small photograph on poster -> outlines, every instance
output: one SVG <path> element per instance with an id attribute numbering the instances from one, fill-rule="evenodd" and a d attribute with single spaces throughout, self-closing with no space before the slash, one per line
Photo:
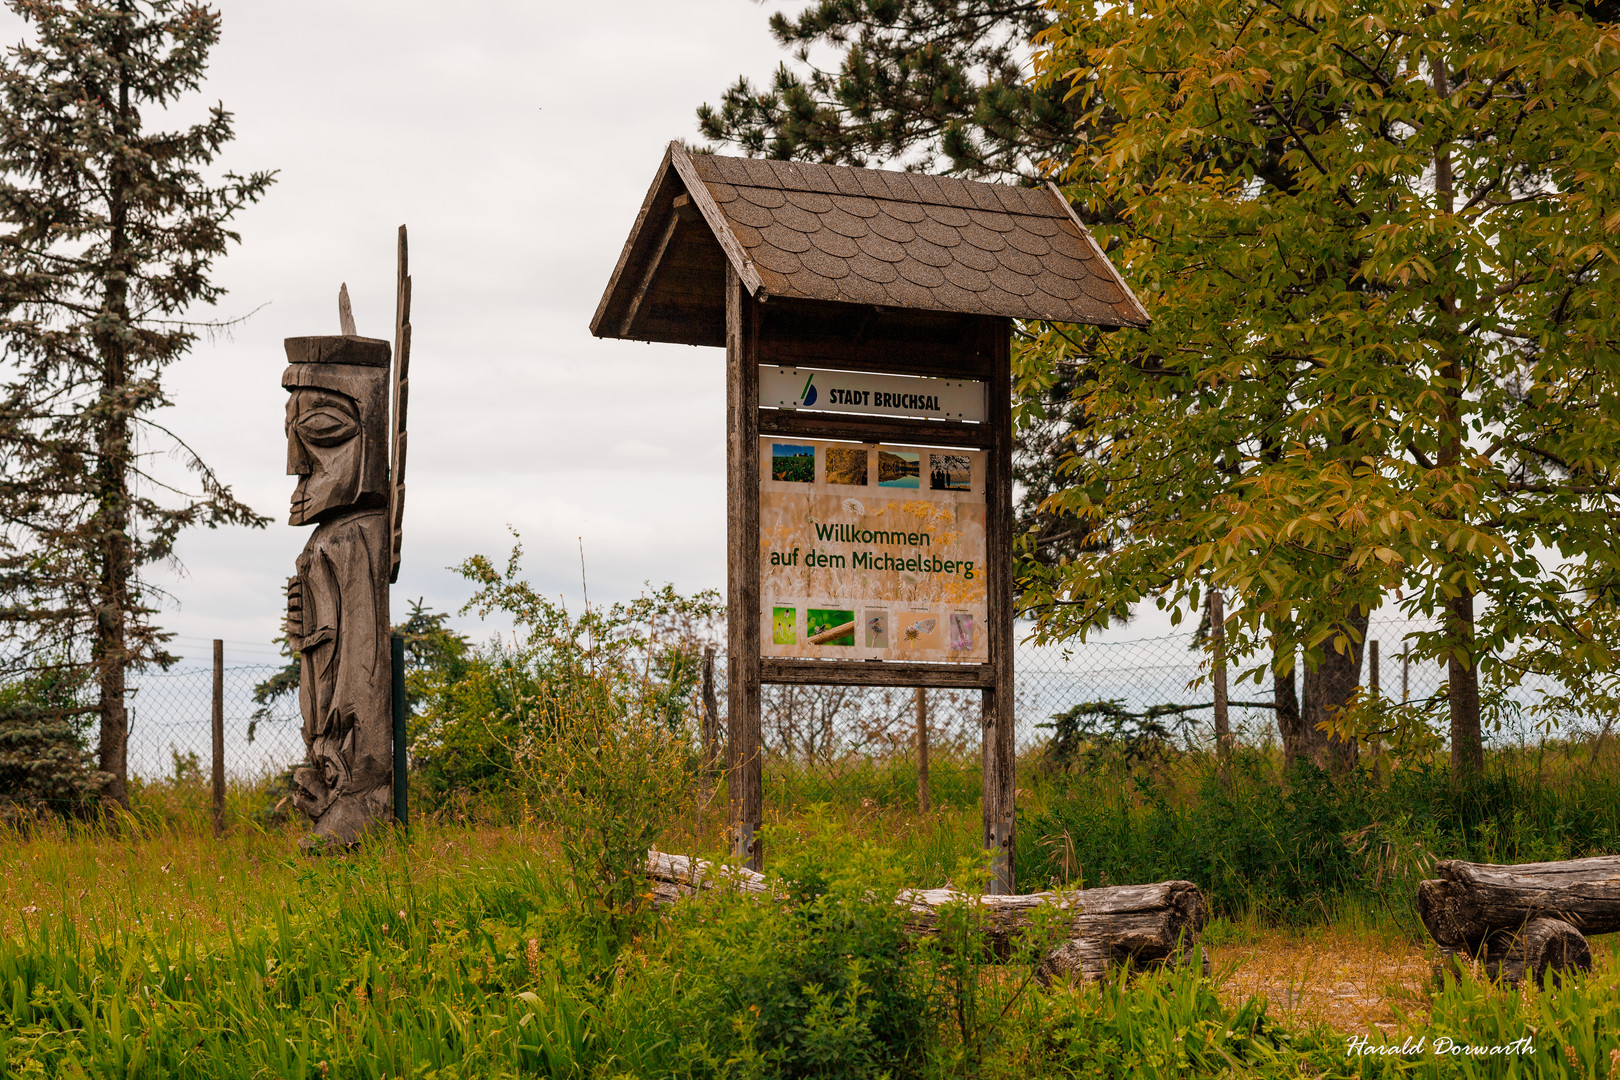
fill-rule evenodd
<path id="1" fill-rule="evenodd" d="M 865 447 L 829 447 L 827 451 L 826 480 L 828 484 L 863 486 L 867 485 L 868 467 L 868 453 Z"/>
<path id="2" fill-rule="evenodd" d="M 835 646 L 854 646 L 856 622 L 854 610 L 810 608 L 807 613 L 807 643 L 812 645 Z"/>
<path id="3" fill-rule="evenodd" d="M 950 615 L 949 649 L 954 650 L 964 651 L 973 649 L 974 639 L 974 618 L 971 613 L 955 612 Z"/>
<path id="4" fill-rule="evenodd" d="M 964 455 L 943 454 L 935 453 L 930 455 L 930 489 L 937 491 L 971 491 L 971 468 L 970 459 Z"/>
<path id="5" fill-rule="evenodd" d="M 775 481 L 813 483 L 815 479 L 815 447 L 808 445 L 773 443 L 772 447 L 771 478 Z"/>
<path id="6" fill-rule="evenodd" d="M 924 612 L 905 612 L 897 614 L 896 623 L 897 647 L 908 649 L 937 649 L 941 647 L 942 633 L 938 616 Z"/>
<path id="7" fill-rule="evenodd" d="M 898 452 L 879 450 L 878 455 L 878 486 L 890 488 L 906 488 L 915 489 L 920 487 L 920 454 L 915 452 Z"/>
<path id="8" fill-rule="evenodd" d="M 887 611 L 868 609 L 864 613 L 865 638 L 864 643 L 867 648 L 885 649 L 889 647 L 888 624 L 889 616 Z"/>
<path id="9" fill-rule="evenodd" d="M 789 645 L 797 643 L 797 618 L 796 607 L 772 607 L 772 644 Z"/>

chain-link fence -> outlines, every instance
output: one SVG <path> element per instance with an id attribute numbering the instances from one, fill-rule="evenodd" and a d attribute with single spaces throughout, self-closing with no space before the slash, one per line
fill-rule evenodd
<path id="1" fill-rule="evenodd" d="M 128 705 L 130 721 L 128 763 L 130 775 L 149 780 L 189 776 L 197 769 L 206 777 L 211 763 L 213 668 L 182 665 L 165 672 L 149 672 L 132 676 Z M 265 708 L 254 703 L 253 689 L 281 669 L 277 664 L 227 662 L 223 670 L 224 740 L 227 775 L 236 780 L 250 780 L 280 772 L 304 759 L 297 701 L 284 696 Z"/>
<path id="2" fill-rule="evenodd" d="M 1078 703 L 1109 701 L 1136 715 L 1157 706 L 1172 706 L 1188 721 L 1181 729 L 1192 742 L 1211 736 L 1213 696 L 1207 677 L 1208 657 L 1189 632 L 1160 636 L 1042 648 L 1021 645 L 1016 654 L 1016 744 L 1021 754 L 1035 748 L 1051 734 L 1042 724 Z M 762 692 L 762 735 L 769 756 L 832 774 L 872 760 L 909 757 L 915 750 L 917 708 L 913 689 L 767 685 Z M 130 773 L 150 779 L 172 776 L 197 762 L 206 773 L 210 757 L 212 668 L 184 666 L 166 672 L 143 674 L 132 679 Z M 278 772 L 302 760 L 304 752 L 296 701 L 283 696 L 267 710 L 253 703 L 252 688 L 278 671 L 279 664 L 226 662 L 224 703 L 226 764 L 232 778 L 250 779 Z M 1438 693 L 1446 673 L 1437 663 L 1403 663 L 1401 637 L 1417 627 L 1403 620 L 1374 619 L 1368 638 L 1380 641 L 1379 687 L 1383 696 L 1416 701 Z M 930 690 L 926 696 L 930 746 L 943 755 L 976 753 L 980 744 L 981 698 L 977 691 Z M 1239 738 L 1260 742 L 1275 734 L 1272 681 L 1236 680 L 1251 664 L 1235 657 L 1230 663 L 1230 721 Z M 1512 715 L 1512 707 L 1535 705 L 1543 691 L 1558 692 L 1555 683 L 1529 681 L 1513 691 L 1496 741 L 1521 742 L 1536 736 L 1530 717 Z M 724 713 L 725 672 L 723 655 L 716 662 L 715 689 Z M 1370 664 L 1363 664 L 1363 683 L 1371 682 Z"/>

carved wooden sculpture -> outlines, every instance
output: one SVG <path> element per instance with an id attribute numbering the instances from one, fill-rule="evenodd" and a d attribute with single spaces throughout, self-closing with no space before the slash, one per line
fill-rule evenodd
<path id="1" fill-rule="evenodd" d="M 372 822 L 389 819 L 392 808 L 393 734 L 389 626 L 389 583 L 398 576 L 399 525 L 402 519 L 406 373 L 409 354 L 409 283 L 405 228 L 399 236 L 399 299 L 396 310 L 396 353 L 391 379 L 389 342 L 355 335 L 345 286 L 340 292 L 341 335 L 291 338 L 284 342 L 289 363 L 281 382 L 290 394 L 287 406 L 288 473 L 299 477 L 292 501 L 290 524 L 317 526 L 297 562 L 297 575 L 289 580 L 287 630 L 290 645 L 300 656 L 300 702 L 307 759 L 294 773 L 294 804 L 311 820 L 313 836 L 342 844 L 353 843 Z"/>

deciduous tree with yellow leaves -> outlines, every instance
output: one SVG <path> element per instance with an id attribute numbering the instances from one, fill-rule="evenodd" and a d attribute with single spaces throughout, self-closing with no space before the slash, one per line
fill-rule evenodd
<path id="1" fill-rule="evenodd" d="M 1413 637 L 1414 654 L 1446 663 L 1452 769 L 1461 776 L 1481 770 L 1481 698 L 1534 672 L 1555 675 L 1567 689 L 1548 709 L 1613 709 L 1620 644 L 1620 558 L 1613 545 L 1620 481 L 1620 33 L 1603 7 L 1516 0 L 1438 4 L 1407 0 L 1156 0 L 1127 4 L 1060 0 L 1058 22 L 1040 37 L 1039 73 L 1118 117 L 1064 165 L 1064 182 L 1155 319 L 1151 327 L 1112 334 L 1055 326 L 1018 354 L 1018 381 L 1030 408 L 1059 377 L 1072 381 L 1077 413 L 1063 487 L 1046 506 L 1088 530 L 1091 549 L 1059 565 L 1024 565 L 1025 600 L 1043 638 L 1070 637 L 1144 598 L 1186 612 L 1212 584 L 1238 595 L 1226 626 L 1229 650 L 1270 653 L 1269 666 L 1287 671 L 1297 645 L 1306 649 L 1308 720 L 1345 721 L 1333 707 L 1353 700 L 1367 615 L 1389 597 L 1438 628 Z"/>

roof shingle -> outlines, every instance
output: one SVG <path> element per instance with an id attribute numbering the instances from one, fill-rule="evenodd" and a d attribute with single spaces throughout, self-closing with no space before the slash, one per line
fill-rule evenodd
<path id="1" fill-rule="evenodd" d="M 937 176 L 795 162 L 695 154 L 673 144 L 592 325 L 596 333 L 636 337 L 643 318 L 666 321 L 646 330 L 658 340 L 697 340 L 671 323 L 691 289 L 661 285 L 660 257 L 643 233 L 670 219 L 671 201 L 684 187 L 698 210 L 678 235 L 713 231 L 702 243 L 733 264 L 745 284 L 773 296 L 1111 326 L 1146 325 L 1149 316 L 1055 188 L 1024 188 Z M 701 317 L 709 327 L 715 317 L 705 299 Z"/>

